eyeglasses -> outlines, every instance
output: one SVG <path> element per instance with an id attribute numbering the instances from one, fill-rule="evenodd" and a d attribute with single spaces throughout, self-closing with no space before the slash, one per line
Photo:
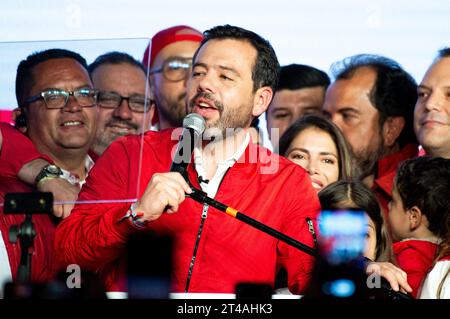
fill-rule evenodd
<path id="1" fill-rule="evenodd" d="M 165 60 L 161 68 L 154 70 L 149 71 L 150 74 L 160 73 L 162 72 L 164 77 L 169 81 L 174 81 L 172 82 L 179 81 L 185 79 L 188 75 L 191 69 L 192 63 L 192 58 L 186 58 L 177 57 L 171 58 Z"/>
<path id="2" fill-rule="evenodd" d="M 25 104 L 29 104 L 34 102 L 40 99 L 43 99 L 48 109 L 61 109 L 65 107 L 69 99 L 69 96 L 74 96 L 80 107 L 90 107 L 96 105 L 98 91 L 90 88 L 83 88 L 73 91 L 68 91 L 56 89 L 52 89 L 43 91 L 37 95 L 30 97 L 25 100 Z"/>
<path id="3" fill-rule="evenodd" d="M 147 112 L 150 108 L 154 101 L 142 95 L 136 94 L 126 97 L 120 95 L 114 92 L 110 92 L 100 91 L 98 95 L 98 104 L 100 107 L 114 109 L 120 106 L 123 100 L 126 100 L 131 111 L 141 113 Z"/>

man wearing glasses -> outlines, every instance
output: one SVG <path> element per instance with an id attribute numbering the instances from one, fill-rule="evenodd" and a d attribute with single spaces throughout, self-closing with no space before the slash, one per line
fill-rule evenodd
<path id="1" fill-rule="evenodd" d="M 186 91 L 186 81 L 191 70 L 192 58 L 203 37 L 201 32 L 188 26 L 181 25 L 169 28 L 160 31 L 154 35 L 151 41 L 151 50 L 149 55 L 149 46 L 145 51 L 143 63 L 146 68 L 150 68 L 150 81 L 155 100 L 157 110 L 152 124 L 158 123 L 160 130 L 172 127 L 182 127 L 182 121 L 186 114 L 186 107 L 185 103 Z"/>
<path id="2" fill-rule="evenodd" d="M 70 174 L 69 178 L 74 184 L 83 183 L 92 164 L 87 155 L 93 140 L 96 128 L 97 116 L 97 99 L 98 93 L 93 87 L 84 58 L 73 52 L 59 49 L 51 49 L 30 56 L 19 64 L 16 80 L 16 96 L 21 112 L 15 125 L 24 127 L 26 134 L 40 153 L 47 155 L 61 168 Z"/>
<path id="3" fill-rule="evenodd" d="M 99 90 L 98 99 L 98 113 L 97 130 L 90 154 L 94 157 L 102 154 L 105 150 L 117 137 L 129 134 L 139 134 L 144 132 L 150 128 L 150 124 L 154 111 L 154 102 L 150 98 L 148 92 L 148 84 L 145 70 L 142 64 L 131 56 L 125 53 L 119 52 L 109 52 L 98 57 L 93 63 L 89 65 L 89 70 L 95 88 Z"/>
<path id="4" fill-rule="evenodd" d="M 94 137 L 97 118 L 97 92 L 93 87 L 87 68 L 86 60 L 75 52 L 59 49 L 51 49 L 30 55 L 18 65 L 16 80 L 16 96 L 19 107 L 19 114 L 16 120 L 16 126 L 21 128 L 24 135 L 7 124 L 0 127 L 2 139 L 0 145 L 0 197 L 9 192 L 28 192 L 37 189 L 41 191 L 54 191 L 54 200 L 75 201 L 81 185 L 84 181 L 93 163 L 87 154 Z M 45 281 L 51 279 L 55 269 L 54 265 L 53 248 L 55 225 L 50 215 L 37 215 L 32 218 L 37 233 L 34 245 L 31 281 Z M 17 244 L 11 244 L 7 235 L 10 226 L 23 222 L 23 215 L 4 215 L 1 209 L 0 230 L 3 241 L 9 258 L 9 265 L 2 265 L 2 269 L 10 269 L 11 277 L 15 280 L 20 258 L 20 249 L 17 249 Z M 58 217 L 67 217 L 73 205 L 60 205 L 52 212 Z M 24 173 L 25 165 L 28 170 Z"/>

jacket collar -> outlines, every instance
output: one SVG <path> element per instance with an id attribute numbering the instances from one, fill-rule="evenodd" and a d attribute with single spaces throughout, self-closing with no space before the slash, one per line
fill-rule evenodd
<path id="1" fill-rule="evenodd" d="M 392 197 L 392 191 L 393 181 L 397 170 L 401 162 L 407 159 L 417 157 L 418 151 L 418 145 L 413 143 L 406 145 L 399 151 L 390 155 L 386 156 L 377 162 L 378 173 L 373 184 L 380 188 L 390 196 Z"/>

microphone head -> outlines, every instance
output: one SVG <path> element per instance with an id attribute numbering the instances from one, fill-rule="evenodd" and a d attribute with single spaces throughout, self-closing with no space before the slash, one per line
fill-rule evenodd
<path id="1" fill-rule="evenodd" d="M 205 121 L 203 117 L 198 114 L 194 113 L 189 113 L 183 120 L 183 128 L 186 128 L 193 129 L 196 133 L 201 134 L 204 132 L 205 128 Z"/>

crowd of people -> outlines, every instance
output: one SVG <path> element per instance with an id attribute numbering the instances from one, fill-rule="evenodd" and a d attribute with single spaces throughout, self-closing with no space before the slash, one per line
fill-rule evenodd
<path id="1" fill-rule="evenodd" d="M 0 194 L 37 191 L 54 193 L 53 213 L 32 216 L 36 233 L 32 255 L 31 283 L 48 283 L 69 265 L 75 264 L 99 277 L 106 292 L 127 292 L 127 253 L 129 239 L 136 234 L 149 233 L 167 236 L 173 239 L 170 290 L 174 292 L 201 293 L 233 293 L 239 283 L 267 284 L 274 288 L 286 288 L 283 293 L 308 294 L 317 258 L 221 212 L 206 202 L 196 202 L 190 196 L 196 188 L 227 207 L 227 213 L 236 216 L 237 210 L 311 248 L 317 248 L 321 210 L 362 210 L 367 217 L 365 250 L 361 251 L 360 267 L 366 275 L 376 274 L 386 279 L 392 289 L 419 298 L 450 298 L 450 47 L 440 50 L 419 85 L 398 62 L 384 56 L 364 54 L 349 57 L 332 65 L 332 80 L 324 71 L 302 64 L 280 65 L 270 42 L 254 32 L 235 26 L 223 25 L 201 32 L 189 26 L 175 26 L 155 33 L 140 62 L 125 52 L 107 52 L 88 64 L 80 54 L 60 48 L 53 48 L 25 56 L 17 68 L 15 126 L 0 122 Z M 0 283 L 16 281 L 21 263 L 20 243 L 10 242 L 8 235 L 10 227 L 23 222 L 24 214 L 6 214 L 0 207 Z M 201 141 L 194 146 L 186 176 L 170 170 L 185 116 L 194 112 L 204 119 L 206 128 Z M 274 153 L 261 146 L 258 118 L 264 113 L 267 119 L 267 128 Z M 144 258 L 150 258 L 154 249 L 150 243 L 142 252 Z"/>

